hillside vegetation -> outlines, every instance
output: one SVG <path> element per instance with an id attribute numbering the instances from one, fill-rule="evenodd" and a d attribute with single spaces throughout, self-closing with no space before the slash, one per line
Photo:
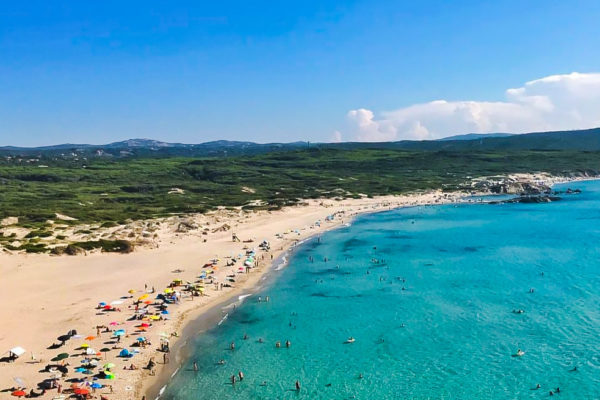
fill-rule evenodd
<path id="1" fill-rule="evenodd" d="M 13 158 L 3 158 L 0 162 L 0 217 L 17 216 L 21 226 L 43 230 L 44 223 L 59 213 L 78 219 L 65 224 L 93 223 L 116 224 L 131 219 L 143 219 L 183 213 L 205 212 L 218 206 L 256 208 L 276 208 L 310 198 L 394 194 L 433 189 L 455 190 L 469 183 L 471 178 L 521 172 L 548 172 L 556 175 L 597 174 L 600 170 L 600 153 L 569 151 L 487 151 L 477 152 L 413 151 L 382 149 L 366 149 L 346 150 L 317 148 L 228 158 L 141 158 L 73 160 L 49 159 L 20 160 Z"/>

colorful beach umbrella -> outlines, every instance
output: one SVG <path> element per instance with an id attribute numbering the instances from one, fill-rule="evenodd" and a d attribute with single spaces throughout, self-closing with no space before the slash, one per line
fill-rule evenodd
<path id="1" fill-rule="evenodd" d="M 82 343 L 84 344 L 81 344 L 80 348 L 88 348 L 89 346 L 90 345 L 86 343 Z"/>
<path id="2" fill-rule="evenodd" d="M 11 393 L 12 396 L 18 397 L 22 397 L 26 395 L 25 391 L 21 390 L 16 390 Z"/>
<path id="3" fill-rule="evenodd" d="M 74 393 L 78 395 L 86 395 L 90 393 L 89 389 L 85 388 L 79 388 L 74 390 Z"/>
<path id="4" fill-rule="evenodd" d="M 95 389 L 98 389 L 103 387 L 104 386 L 99 383 L 95 382 L 91 384 L 91 387 Z"/>
<path id="5" fill-rule="evenodd" d="M 109 370 L 115 367 L 115 364 L 113 363 L 108 363 L 103 366 L 103 367 L 105 370 Z"/>
<path id="6" fill-rule="evenodd" d="M 88 336 L 84 339 L 87 340 L 93 340 L 97 337 L 93 336 Z"/>
<path id="7" fill-rule="evenodd" d="M 115 336 L 121 336 L 125 335 L 125 330 L 121 329 L 117 330 L 112 334 Z"/>

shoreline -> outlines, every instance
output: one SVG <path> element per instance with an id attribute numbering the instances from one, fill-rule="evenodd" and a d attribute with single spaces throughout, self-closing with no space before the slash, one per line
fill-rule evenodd
<path id="1" fill-rule="evenodd" d="M 340 228 L 352 222 L 358 217 L 366 215 L 390 211 L 401 208 L 416 206 L 429 206 L 435 204 L 418 204 L 376 209 L 357 212 L 351 216 L 349 221 L 345 220 L 337 221 L 325 229 L 308 236 L 300 240 L 295 240 L 280 249 L 271 262 L 267 264 L 264 270 L 258 271 L 254 284 L 229 293 L 219 302 L 215 304 L 209 304 L 191 311 L 184 324 L 181 337 L 173 343 L 176 364 L 162 365 L 160 372 L 153 376 L 148 376 L 141 386 L 141 392 L 137 394 L 139 398 L 145 395 L 148 400 L 157 400 L 161 398 L 164 391 L 173 377 L 179 372 L 191 354 L 190 347 L 196 337 L 211 329 L 216 329 L 232 312 L 224 313 L 224 308 L 244 303 L 238 299 L 243 295 L 245 299 L 251 297 L 259 291 L 275 283 L 277 278 L 274 273 L 281 271 L 286 268 L 293 250 L 297 247 L 313 240 L 320 235 Z M 441 204 L 454 204 L 460 201 L 456 201 Z M 281 269 L 277 267 L 286 264 Z M 465 196 L 462 194 L 457 200 Z M 237 296 L 238 300 L 234 300 Z"/>
<path id="2" fill-rule="evenodd" d="M 255 293 L 267 285 L 285 256 L 296 246 L 327 231 L 338 228 L 354 220 L 357 216 L 405 207 L 435 205 L 465 202 L 463 198 L 474 193 L 462 192 L 443 193 L 439 190 L 406 195 L 342 200 L 321 199 L 275 212 L 254 213 L 237 220 L 239 224 L 223 219 L 219 223 L 232 223 L 232 231 L 214 233 L 208 236 L 208 244 L 200 241 L 204 237 L 196 234 L 176 235 L 164 238 L 165 245 L 158 249 L 143 249 L 127 255 L 93 254 L 68 257 L 52 257 L 41 255 L 4 254 L 0 256 L 0 273 L 8 272 L 6 281 L 32 285 L 30 277 L 37 280 L 30 290 L 35 294 L 37 289 L 48 289 L 44 281 L 52 281 L 55 286 L 65 285 L 65 291 L 79 295 L 65 300 L 56 292 L 47 293 L 43 291 L 36 297 L 11 298 L 16 293 L 23 295 L 17 289 L 0 294 L 0 300 L 15 306 L 0 312 L 6 321 L 17 316 L 33 327 L 26 336 L 0 337 L 0 344 L 7 349 L 21 344 L 41 359 L 46 358 L 46 351 L 31 343 L 45 343 L 73 326 L 79 329 L 85 335 L 99 318 L 89 315 L 95 300 L 110 300 L 125 292 L 124 288 L 137 287 L 145 280 L 164 284 L 177 277 L 171 269 L 182 266 L 190 269 L 187 274 L 201 272 L 202 260 L 234 254 L 245 243 L 231 243 L 231 232 L 236 232 L 245 238 L 251 235 L 257 239 L 252 247 L 265 237 L 274 242 L 271 252 L 261 254 L 273 255 L 273 260 L 263 260 L 250 274 L 235 275 L 241 279 L 233 288 L 221 291 L 208 290 L 208 295 L 196 300 L 185 298 L 175 310 L 177 317 L 166 321 L 155 321 L 154 334 L 161 330 L 178 332 L 180 336 L 171 341 L 171 362 L 167 365 L 158 362 L 156 375 L 150 375 L 140 367 L 151 358 L 160 355 L 152 345 L 149 352 L 143 352 L 134 359 L 141 369 L 135 371 L 116 370 L 121 377 L 108 383 L 115 385 L 115 393 L 102 393 L 112 400 L 140 399 L 145 393 L 148 399 L 154 399 L 189 356 L 189 348 L 198 335 L 214 327 L 223 315 L 223 308 L 239 301 L 239 296 Z M 32 383 L 42 379 L 38 372 L 40 366 L 20 361 L 10 364 L 0 363 L 0 383 L 3 389 L 12 384 L 10 376 L 23 376 Z M 595 180 L 599 177 L 547 177 L 549 185 L 588 180 Z M 226 273 L 236 273 L 234 268 L 219 267 L 215 274 L 220 281 Z M 58 303 L 50 318 L 43 305 L 45 301 Z M 73 274 L 73 270 L 85 277 L 81 282 L 61 275 Z M 20 300 L 31 306 L 19 310 Z M 106 269 L 106 273 L 94 274 L 98 268 Z M 333 214 L 337 216 L 329 222 L 325 217 Z M 483 191 L 474 195 L 487 195 L 491 193 Z M 163 286 L 157 285 L 159 293 Z"/>
<path id="3" fill-rule="evenodd" d="M 224 305 L 237 303 L 231 301 L 235 294 L 231 292 L 231 295 L 219 303 L 215 304 L 203 311 L 199 310 L 196 316 L 190 316 L 184 331 L 188 329 L 194 331 L 182 339 L 183 343 L 177 343 L 176 352 L 177 365 L 170 367 L 163 367 L 160 373 L 147 380 L 143 394 L 149 400 L 156 400 L 160 399 L 171 380 L 181 369 L 191 354 L 190 347 L 195 337 L 200 335 L 211 329 L 216 329 L 224 320 L 217 317 L 218 312 L 222 310 Z M 370 214 L 374 214 L 403 208 L 425 206 L 464 203 L 463 199 L 468 195 L 463 193 L 454 201 L 435 204 L 400 205 L 392 208 L 359 212 L 353 215 L 349 221 L 340 223 L 330 227 L 322 232 L 316 233 L 302 240 L 298 243 L 293 243 L 286 249 L 282 250 L 278 257 L 273 260 L 262 274 L 264 278 L 276 271 L 273 266 L 278 265 L 278 261 L 288 263 L 290 260 L 284 261 L 285 255 L 290 253 L 294 248 L 311 240 L 318 236 L 353 222 L 358 217 Z M 600 180 L 600 176 L 595 177 L 576 177 L 572 178 L 560 177 L 554 177 L 549 181 L 544 180 L 544 183 L 551 187 L 572 182 L 580 182 L 596 180 Z M 260 290 L 262 286 L 247 287 L 248 298 Z M 482 192 L 470 195 L 474 196 L 503 195 Z M 274 284 L 277 278 L 273 275 L 273 280 L 268 284 Z"/>

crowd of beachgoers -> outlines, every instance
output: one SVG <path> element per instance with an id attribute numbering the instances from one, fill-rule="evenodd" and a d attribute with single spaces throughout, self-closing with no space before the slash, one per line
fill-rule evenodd
<path id="1" fill-rule="evenodd" d="M 0 302 L 12 305 L 1 310 L 4 321 L 19 321 L 19 331 L 6 330 L 0 337 L 0 344 L 6 352 L 0 364 L 0 393 L 24 397 L 124 399 L 140 399 L 169 377 L 162 372 L 182 361 L 173 350 L 182 340 L 185 324 L 201 316 L 216 305 L 253 291 L 260 283 L 272 262 L 299 241 L 350 221 L 355 215 L 405 206 L 428 205 L 458 202 L 466 193 L 444 193 L 438 191 L 411 195 L 323 201 L 319 200 L 273 212 L 255 212 L 242 218 L 220 218 L 220 223 L 228 223 L 232 230 L 212 232 L 208 235 L 181 234 L 165 235 L 159 248 L 142 249 L 126 255 L 95 253 L 70 257 L 52 257 L 45 255 L 0 254 L 0 271 L 11 284 L 0 296 Z"/>

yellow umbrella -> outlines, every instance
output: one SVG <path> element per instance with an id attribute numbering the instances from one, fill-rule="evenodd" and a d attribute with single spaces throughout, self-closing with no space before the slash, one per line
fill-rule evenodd
<path id="1" fill-rule="evenodd" d="M 84 348 L 88 348 L 89 346 L 89 344 L 85 343 L 84 343 L 79 347 Z"/>
<path id="2" fill-rule="evenodd" d="M 136 292 L 134 289 L 131 289 L 127 292 L 131 294 L 132 294 Z"/>
<path id="3" fill-rule="evenodd" d="M 163 292 L 168 294 L 173 292 L 173 289 L 169 288 L 168 288 L 164 290 L 165 291 Z"/>
<path id="4" fill-rule="evenodd" d="M 145 299 L 149 297 L 149 295 L 148 294 L 144 294 L 138 298 L 139 301 L 140 299 L 140 301 Z"/>
<path id="5" fill-rule="evenodd" d="M 148 317 L 152 320 L 158 320 L 161 318 L 158 316 L 155 315 Z"/>

